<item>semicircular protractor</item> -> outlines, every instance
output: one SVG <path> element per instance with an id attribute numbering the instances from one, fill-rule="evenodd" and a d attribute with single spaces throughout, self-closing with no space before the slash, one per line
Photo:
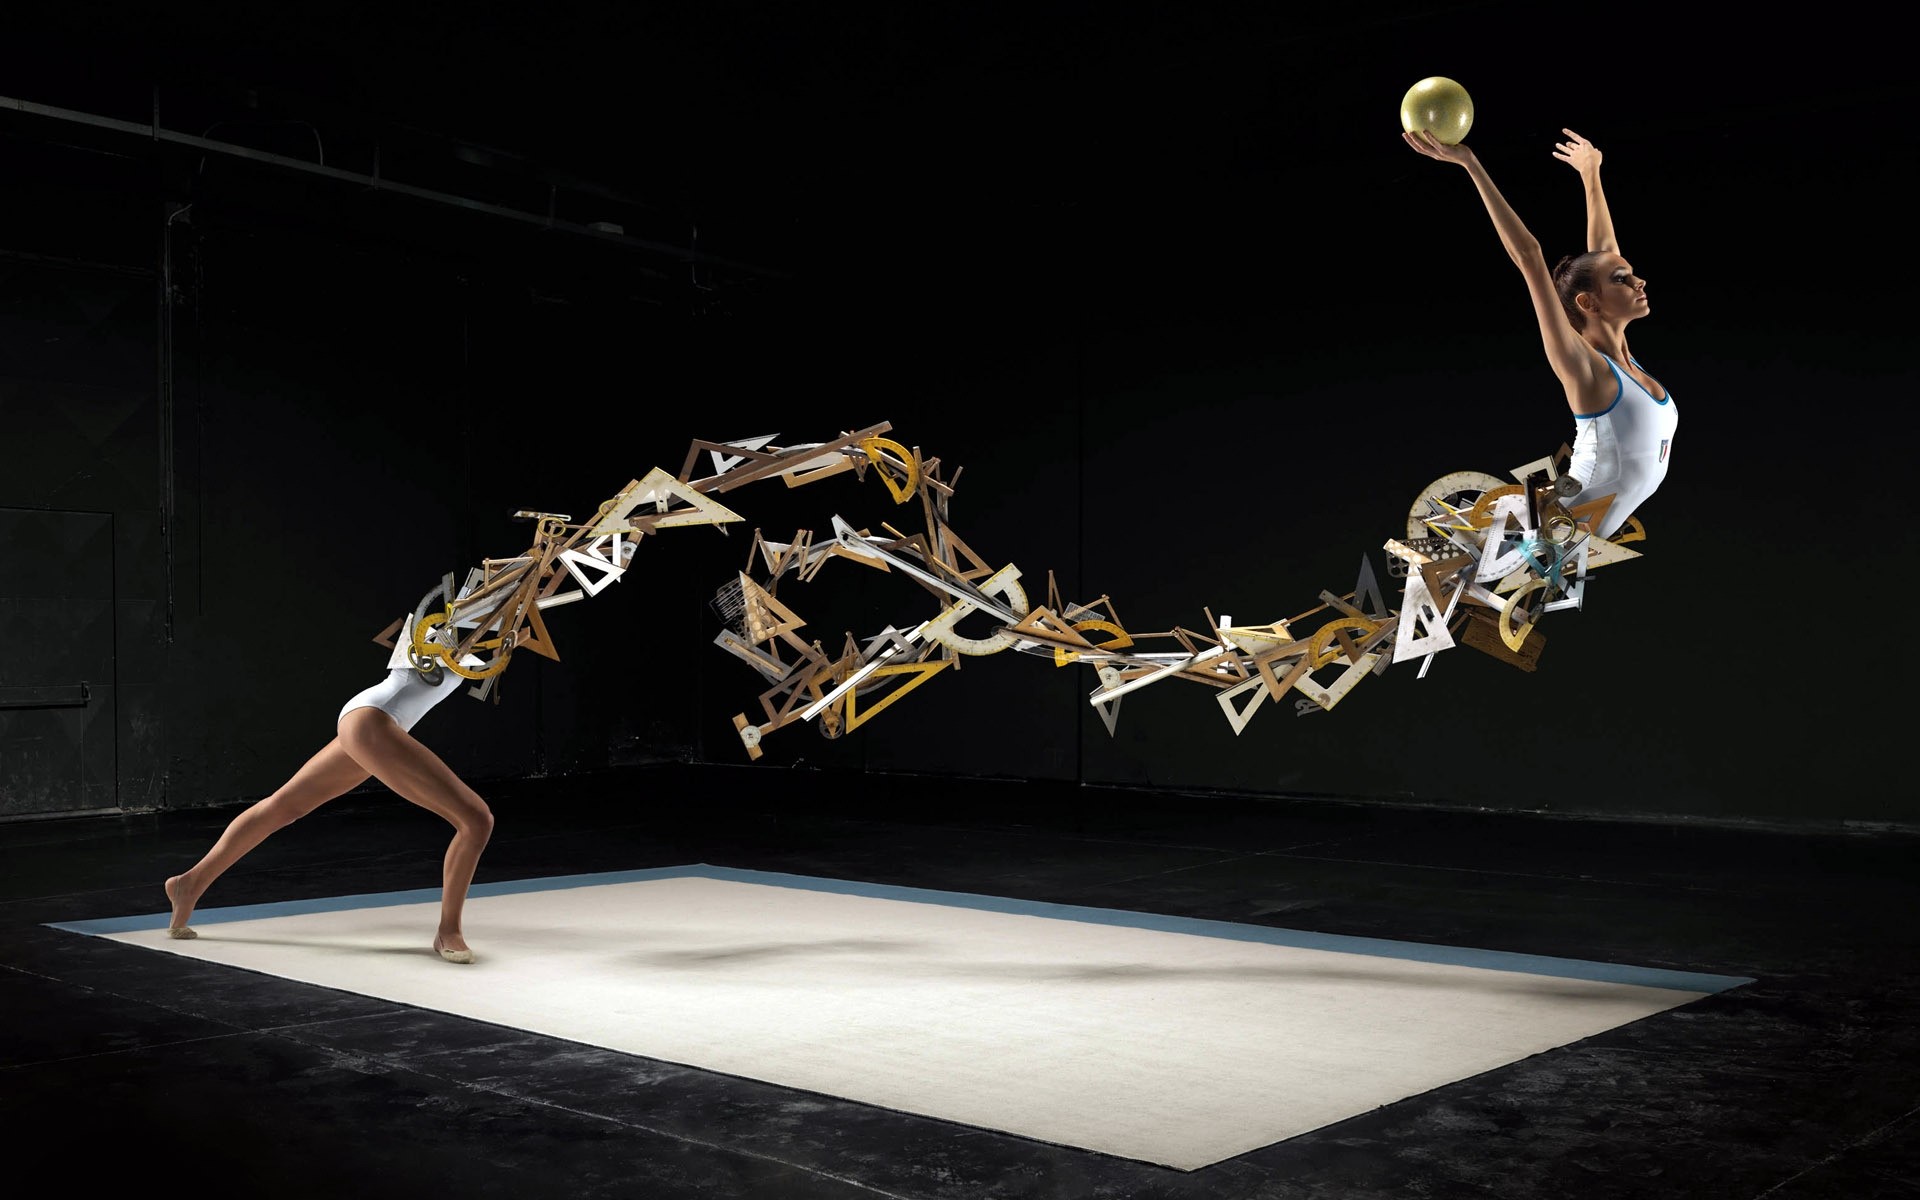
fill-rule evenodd
<path id="1" fill-rule="evenodd" d="M 882 480 L 897 504 L 904 504 L 916 494 L 920 486 L 921 478 L 919 461 L 912 451 L 903 445 L 890 439 L 874 436 L 859 441 L 859 447 L 875 467 Z M 904 476 L 904 481 L 896 481 L 893 476 L 896 471 Z M 882 450 L 890 452 L 883 455 Z"/>
<path id="2" fill-rule="evenodd" d="M 1114 635 L 1106 641 L 1089 645 L 1092 651 L 1112 651 L 1131 646 L 1135 643 L 1131 635 L 1117 623 L 1098 618 L 1089 618 L 1072 623 L 1072 628 L 1078 633 L 1105 632 Z M 1056 666 L 1063 666 L 1080 659 L 1082 652 L 1057 646 L 1052 649 Z"/>
<path id="3" fill-rule="evenodd" d="M 1534 624 L 1533 615 L 1529 614 L 1524 624 L 1515 626 L 1514 618 L 1522 601 L 1530 594 L 1548 587 L 1545 579 L 1533 579 L 1516 590 L 1509 598 L 1500 613 L 1498 625 L 1501 638 L 1509 649 L 1519 652 Z"/>
<path id="4" fill-rule="evenodd" d="M 1348 655 L 1346 646 L 1334 647 L 1333 642 L 1344 634 L 1358 633 L 1362 640 L 1376 632 L 1380 627 L 1380 623 L 1369 619 L 1353 617 L 1339 617 L 1328 622 L 1316 630 L 1309 642 L 1307 657 L 1311 665 L 1308 669 L 1315 670 Z"/>
<path id="5" fill-rule="evenodd" d="M 1467 517 L 1468 523 L 1476 529 L 1484 528 L 1491 524 L 1495 518 L 1494 507 L 1500 500 L 1510 496 L 1523 496 L 1523 490 L 1521 484 L 1505 484 L 1481 495 L 1475 502 Z M 1522 505 L 1517 511 L 1521 513 L 1526 511 Z"/>
<path id="6" fill-rule="evenodd" d="M 1125 629 L 1116 622 L 1095 618 L 1090 618 L 1072 623 L 1077 632 L 1085 633 L 1094 631 L 1105 632 L 1114 635 L 1106 641 L 1093 644 L 1093 649 L 1104 651 L 1117 650 L 1134 645 L 1134 639 Z"/>
<path id="7" fill-rule="evenodd" d="M 475 650 L 497 650 L 493 658 L 476 667 L 465 665 L 456 659 L 454 651 L 431 638 L 433 631 L 448 620 L 447 614 L 443 612 L 426 615 L 414 624 L 411 639 L 410 656 L 416 668 L 424 672 L 436 665 L 467 679 L 482 680 L 496 676 L 506 668 L 512 649 L 499 638 L 488 639 L 477 644 Z"/>
<path id="8" fill-rule="evenodd" d="M 1501 478 L 1487 473 L 1474 471 L 1457 471 L 1439 477 L 1419 493 L 1408 512 L 1407 538 L 1418 538 L 1428 533 L 1427 520 L 1446 513 L 1438 508 L 1431 502 L 1437 499 L 1456 508 L 1468 506 L 1486 493 L 1508 485 Z"/>

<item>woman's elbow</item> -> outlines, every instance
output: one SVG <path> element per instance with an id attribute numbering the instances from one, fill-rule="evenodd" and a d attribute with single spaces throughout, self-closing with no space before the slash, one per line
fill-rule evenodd
<path id="1" fill-rule="evenodd" d="M 1544 254 L 1537 240 L 1531 237 L 1517 239 L 1507 247 L 1514 262 L 1524 270 L 1534 266 L 1545 266 Z"/>

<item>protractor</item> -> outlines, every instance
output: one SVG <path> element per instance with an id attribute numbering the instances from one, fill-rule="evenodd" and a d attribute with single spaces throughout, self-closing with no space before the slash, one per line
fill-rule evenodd
<path id="1" fill-rule="evenodd" d="M 1506 486 L 1508 481 L 1487 473 L 1474 471 L 1458 471 L 1441 476 L 1419 492 L 1409 510 L 1406 536 L 1411 539 L 1423 537 L 1430 532 L 1426 524 L 1426 519 L 1445 515 L 1445 511 L 1431 502 L 1436 498 L 1455 508 L 1469 508 L 1487 493 Z"/>

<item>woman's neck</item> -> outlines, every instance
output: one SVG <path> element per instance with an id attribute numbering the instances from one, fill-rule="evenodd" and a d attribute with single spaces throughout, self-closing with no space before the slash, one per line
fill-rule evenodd
<path id="1" fill-rule="evenodd" d="M 1590 321 L 1586 329 L 1582 331 L 1585 340 L 1596 350 L 1616 362 L 1625 362 L 1631 357 L 1626 343 L 1624 326 L 1614 327 L 1600 325 Z"/>

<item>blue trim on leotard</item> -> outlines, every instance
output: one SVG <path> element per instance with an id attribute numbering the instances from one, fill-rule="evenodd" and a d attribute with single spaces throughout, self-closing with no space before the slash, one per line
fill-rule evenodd
<path id="1" fill-rule="evenodd" d="M 1647 394 L 1658 404 L 1665 405 L 1671 400 L 1671 391 L 1662 383 L 1663 390 L 1667 393 L 1664 397 L 1652 397 L 1650 390 Z M 1640 370 L 1645 371 L 1646 369 L 1640 364 L 1630 354 L 1629 359 L 1630 363 Z M 1655 383 L 1661 383 L 1656 378 Z"/>
<path id="2" fill-rule="evenodd" d="M 1574 413 L 1576 420 L 1581 420 L 1597 418 L 1611 412 L 1613 408 L 1617 406 L 1624 394 L 1624 379 L 1618 368 L 1609 357 L 1602 353 L 1603 360 L 1607 362 L 1615 377 L 1617 386 L 1615 399 L 1607 408 L 1595 413 Z"/>

